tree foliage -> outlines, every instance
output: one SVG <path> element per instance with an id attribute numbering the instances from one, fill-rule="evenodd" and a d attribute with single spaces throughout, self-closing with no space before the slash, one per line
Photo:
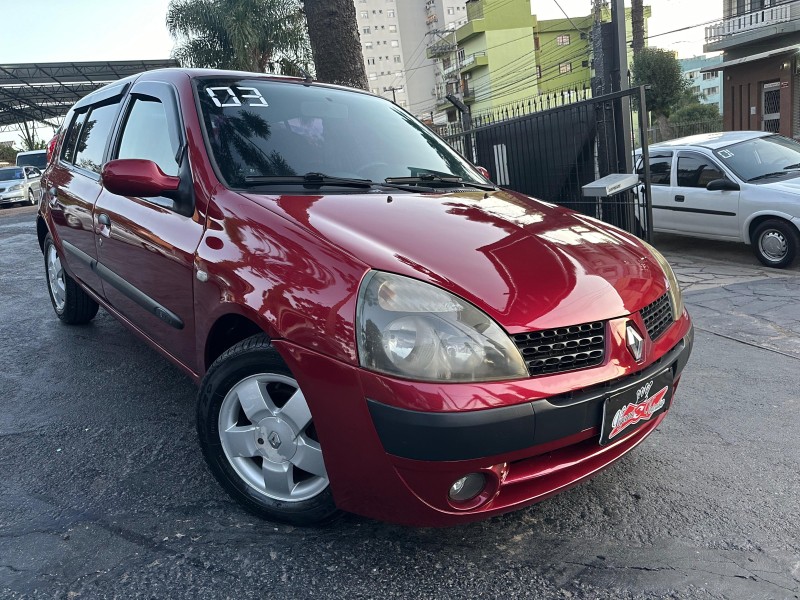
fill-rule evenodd
<path id="1" fill-rule="evenodd" d="M 658 119 L 669 117 L 672 110 L 684 95 L 689 83 L 683 78 L 680 64 L 672 52 L 656 48 L 644 48 L 634 59 L 632 72 L 634 86 L 648 85 L 652 88 L 646 92 L 647 108 Z"/>
<path id="2" fill-rule="evenodd" d="M 4 144 L 0 144 L 0 163 L 5 162 L 13 164 L 15 163 L 17 151 L 13 146 L 6 145 Z"/>
<path id="3" fill-rule="evenodd" d="M 673 110 L 670 117 L 669 121 L 671 125 L 676 125 L 692 123 L 719 121 L 721 122 L 722 118 L 717 104 L 703 104 L 696 100 L 693 102 L 685 104 Z"/>
<path id="4" fill-rule="evenodd" d="M 356 17 L 355 3 L 351 0 L 305 0 L 304 6 L 307 18 L 308 30 L 314 57 L 317 77 L 321 81 L 365 89 L 369 89 Z"/>
<path id="5" fill-rule="evenodd" d="M 171 54 L 184 67 L 216 68 L 258 72 L 277 72 L 294 75 L 308 69 L 310 50 L 301 0 L 171 0 L 166 17 L 167 27 L 176 44 Z"/>

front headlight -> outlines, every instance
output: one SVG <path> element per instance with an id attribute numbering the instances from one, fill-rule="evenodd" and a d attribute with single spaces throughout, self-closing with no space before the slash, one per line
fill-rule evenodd
<path id="1" fill-rule="evenodd" d="M 507 334 L 488 316 L 464 300 L 437 287 L 411 278 L 373 270 L 362 283 L 357 308 L 357 341 L 361 366 L 375 371 L 416 380 L 458 382 L 510 379 L 528 377 L 528 371 L 519 351 Z"/>
<path id="2" fill-rule="evenodd" d="M 7 188 L 6 192 L 17 191 L 18 191 L 22 189 L 22 184 L 14 184 Z"/>
<path id="3" fill-rule="evenodd" d="M 666 259 L 661 253 L 648 243 L 643 241 L 644 244 L 661 267 L 668 281 L 668 290 L 670 297 L 673 310 L 673 317 L 675 321 L 679 320 L 684 311 L 684 305 L 680 285 L 670 265 Z"/>

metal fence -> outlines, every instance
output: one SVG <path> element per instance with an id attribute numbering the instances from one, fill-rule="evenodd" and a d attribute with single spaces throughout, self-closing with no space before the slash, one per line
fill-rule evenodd
<path id="1" fill-rule="evenodd" d="M 444 137 L 453 147 L 475 163 L 487 168 L 498 185 L 596 217 L 646 239 L 650 239 L 647 214 L 648 183 L 617 195 L 600 199 L 583 197 L 582 187 L 611 173 L 631 173 L 631 139 L 626 143 L 621 110 L 630 110 L 631 99 L 644 103 L 644 89 L 637 88 L 487 123 L 473 120 L 465 132 L 461 124 L 453 124 Z M 640 117 L 638 123 L 639 140 L 644 137 L 645 125 Z M 642 149 L 647 156 L 647 144 Z"/>
<path id="2" fill-rule="evenodd" d="M 659 127 L 652 127 L 647 130 L 647 137 L 649 144 L 653 144 L 694 135 L 719 132 L 723 131 L 723 120 L 721 115 L 718 119 L 706 121 L 686 123 L 668 124 L 664 130 Z"/>

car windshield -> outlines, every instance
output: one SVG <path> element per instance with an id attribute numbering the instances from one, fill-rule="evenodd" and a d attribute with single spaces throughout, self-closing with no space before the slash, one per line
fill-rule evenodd
<path id="1" fill-rule="evenodd" d="M 800 144 L 792 140 L 776 135 L 771 135 L 742 142 L 714 151 L 715 155 L 743 181 L 755 181 L 761 179 L 800 176 Z"/>
<path id="2" fill-rule="evenodd" d="M 336 185 L 333 177 L 384 183 L 387 178 L 419 178 L 418 185 L 439 187 L 473 183 L 483 185 L 489 183 L 471 165 L 421 123 L 391 102 L 371 95 L 307 84 L 245 79 L 198 79 L 197 92 L 211 153 L 226 184 L 232 188 L 267 186 L 270 178 L 283 185 L 290 183 L 286 177 L 297 177 L 299 186 L 311 176 L 317 182 L 324 174 L 326 185 Z M 353 192 L 365 188 L 351 185 Z M 415 182 L 403 181 L 406 186 Z"/>
<path id="3" fill-rule="evenodd" d="M 18 154 L 16 160 L 17 166 L 33 166 L 43 170 L 47 165 L 46 151 L 41 152 L 33 152 L 25 154 Z"/>
<path id="4" fill-rule="evenodd" d="M 0 168 L 0 181 L 19 180 L 24 179 L 23 170 L 19 168 L 10 167 L 12 168 Z"/>

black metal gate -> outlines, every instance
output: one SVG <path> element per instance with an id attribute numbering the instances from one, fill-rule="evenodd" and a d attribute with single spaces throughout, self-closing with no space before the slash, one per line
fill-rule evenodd
<path id="1" fill-rule="evenodd" d="M 625 156 L 629 149 L 621 121 L 620 100 L 635 98 L 637 102 L 644 102 L 644 88 L 633 89 L 491 123 L 472 122 L 472 129 L 465 132 L 459 124 L 444 136 L 449 143 L 476 164 L 487 168 L 498 185 L 599 218 L 645 239 L 651 236 L 648 216 L 649 178 L 647 160 L 642 164 L 643 183 L 632 190 L 602 199 L 583 197 L 582 187 L 611 173 L 631 173 L 629 164 L 635 164 L 633 157 Z M 638 113 L 639 140 L 645 140 L 641 153 L 647 158 L 644 111 Z"/>

